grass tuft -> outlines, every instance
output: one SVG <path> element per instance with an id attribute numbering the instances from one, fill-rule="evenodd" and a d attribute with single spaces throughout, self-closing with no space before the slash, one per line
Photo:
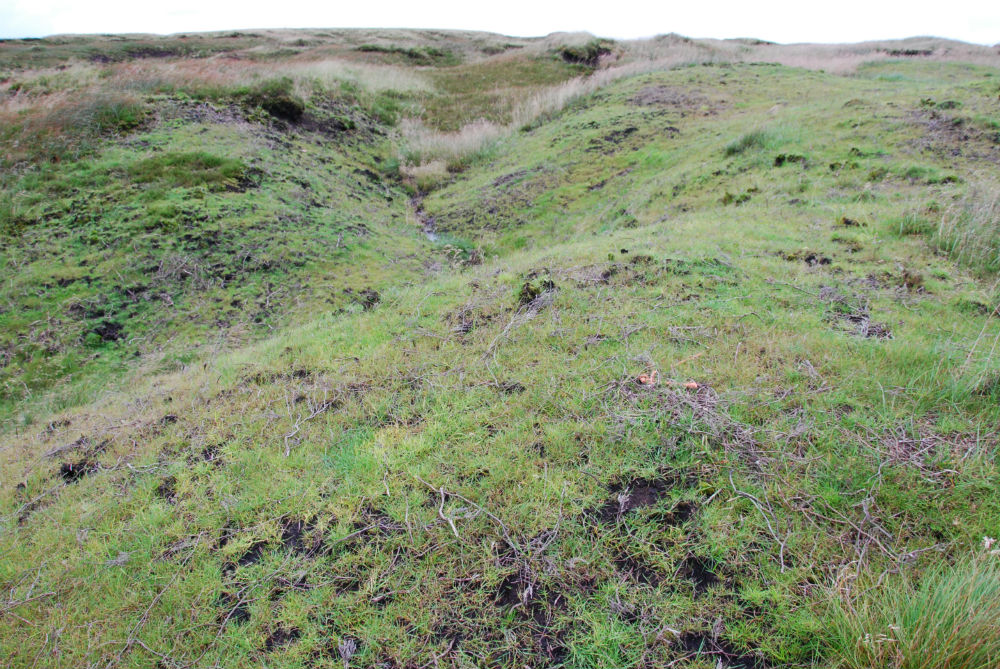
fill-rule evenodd
<path id="1" fill-rule="evenodd" d="M 996 623 L 1000 613 L 1000 566 L 992 555 L 988 559 L 967 559 L 955 565 L 935 568 L 918 583 L 906 576 L 891 580 L 851 601 L 846 600 L 836 603 L 831 621 L 832 647 L 845 666 L 854 669 L 877 667 L 888 669 L 905 669 L 921 667 L 947 667 L 951 669 L 985 669 L 995 666 L 1000 653 L 1000 627 Z"/>
<path id="2" fill-rule="evenodd" d="M 305 112 L 305 104 L 294 92 L 295 83 L 291 77 L 284 76 L 279 78 L 269 80 L 257 85 L 246 93 L 245 100 L 249 107 L 258 107 L 262 109 L 273 117 L 289 121 L 299 121 Z"/>
<path id="3" fill-rule="evenodd" d="M 762 129 L 758 129 L 746 133 L 727 145 L 724 150 L 725 156 L 733 156 L 742 154 L 749 151 L 768 148 L 774 143 L 776 138 L 771 132 Z"/>
<path id="4" fill-rule="evenodd" d="M 939 225 L 934 238 L 936 245 L 955 259 L 987 274 L 995 274 L 1000 271 L 1000 186 L 980 184 L 973 187 L 944 217 Z"/>

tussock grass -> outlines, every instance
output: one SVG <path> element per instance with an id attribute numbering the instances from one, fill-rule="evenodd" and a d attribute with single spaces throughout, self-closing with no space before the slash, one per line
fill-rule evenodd
<path id="1" fill-rule="evenodd" d="M 459 165 L 492 146 L 495 141 L 509 133 L 508 129 L 485 120 L 481 120 L 467 125 L 457 132 L 451 133 L 438 132 L 428 128 L 417 119 L 405 119 L 401 124 L 401 131 L 406 141 L 404 156 L 408 164 L 417 166 L 442 161 L 453 167 Z"/>
<path id="2" fill-rule="evenodd" d="M 656 59 L 640 60 L 599 70 L 587 76 L 576 77 L 565 82 L 538 90 L 526 96 L 506 101 L 504 105 L 512 108 L 510 123 L 500 124 L 481 119 L 465 125 L 458 132 L 442 132 L 431 129 L 419 121 L 409 120 L 400 127 L 406 146 L 404 157 L 407 162 L 417 165 L 424 161 L 446 159 L 452 166 L 464 163 L 493 146 L 496 141 L 541 122 L 560 112 L 576 101 L 587 97 L 616 81 L 630 77 L 695 64 L 698 51 L 683 49 L 668 56 L 658 55 Z"/>
<path id="3" fill-rule="evenodd" d="M 937 246 L 959 261 L 984 273 L 995 274 L 1000 271 L 1000 185 L 981 183 L 975 185 L 953 206 L 947 211 L 938 226 L 933 238 Z"/>
<path id="4" fill-rule="evenodd" d="M 1000 565 L 998 556 L 988 555 L 975 559 L 964 559 L 953 565 L 938 565 L 917 581 L 908 576 L 892 577 L 858 596 L 837 601 L 831 619 L 831 644 L 844 666 L 853 669 L 916 669 L 926 667 L 946 667 L 950 669 L 989 669 L 996 666 L 1000 653 Z"/>
<path id="5" fill-rule="evenodd" d="M 114 91 L 95 90 L 77 94 L 64 92 L 39 98 L 28 96 L 24 99 L 14 100 L 0 108 L 0 138 L 3 150 L 3 162 L 11 164 L 26 160 L 60 160 L 88 151 L 101 136 L 125 134 L 139 127 L 145 118 L 147 109 L 140 99 L 131 94 Z"/>
<path id="6" fill-rule="evenodd" d="M 774 135 L 768 131 L 759 129 L 745 133 L 725 147 L 724 152 L 726 156 L 732 156 L 742 154 L 748 151 L 753 150 L 764 149 L 774 143 Z"/>

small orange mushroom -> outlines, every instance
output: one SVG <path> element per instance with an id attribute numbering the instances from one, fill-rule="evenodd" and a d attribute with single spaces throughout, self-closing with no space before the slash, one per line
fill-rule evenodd
<path id="1" fill-rule="evenodd" d="M 641 384 L 646 386 L 651 387 L 656 385 L 658 375 L 658 371 L 653 370 L 648 374 L 642 374 L 638 376 L 637 381 Z"/>

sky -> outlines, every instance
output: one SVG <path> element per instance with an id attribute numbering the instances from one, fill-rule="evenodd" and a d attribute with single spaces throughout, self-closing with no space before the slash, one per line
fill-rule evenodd
<path id="1" fill-rule="evenodd" d="M 536 36 L 558 31 L 586 31 L 603 37 L 634 38 L 672 32 L 692 37 L 752 37 L 779 42 L 847 42 L 929 35 L 991 45 L 1000 43 L 1000 0 L 841 0 L 837 2 L 809 2 L 805 0 L 687 0 L 683 2 L 624 0 L 549 2 L 545 0 L 501 0 L 493 3 L 470 0 L 377 0 L 346 2 L 283 0 L 168 0 L 161 2 L 126 0 L 0 0 L 0 37 L 35 37 L 67 33 L 121 33 L 126 32 L 169 33 L 235 29 L 389 27 L 484 30 L 518 36 Z"/>

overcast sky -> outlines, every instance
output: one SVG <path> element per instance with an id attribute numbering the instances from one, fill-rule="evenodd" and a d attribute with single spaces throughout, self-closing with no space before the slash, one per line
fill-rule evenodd
<path id="1" fill-rule="evenodd" d="M 556 31 L 587 31 L 601 36 L 627 38 L 674 32 L 693 37 L 753 37 L 781 42 L 846 42 L 924 35 L 932 35 L 991 45 L 1000 42 L 1000 0 L 842 0 L 838 2 L 809 2 L 805 0 L 687 0 L 683 2 L 620 0 L 547 2 L 543 0 L 379 0 L 344 2 L 305 2 L 297 0 L 169 0 L 138 2 L 134 0 L 0 0 L 0 37 L 35 37 L 61 33 L 186 32 L 213 30 L 292 27 L 399 27 L 483 30 L 521 36 L 543 35 Z"/>

